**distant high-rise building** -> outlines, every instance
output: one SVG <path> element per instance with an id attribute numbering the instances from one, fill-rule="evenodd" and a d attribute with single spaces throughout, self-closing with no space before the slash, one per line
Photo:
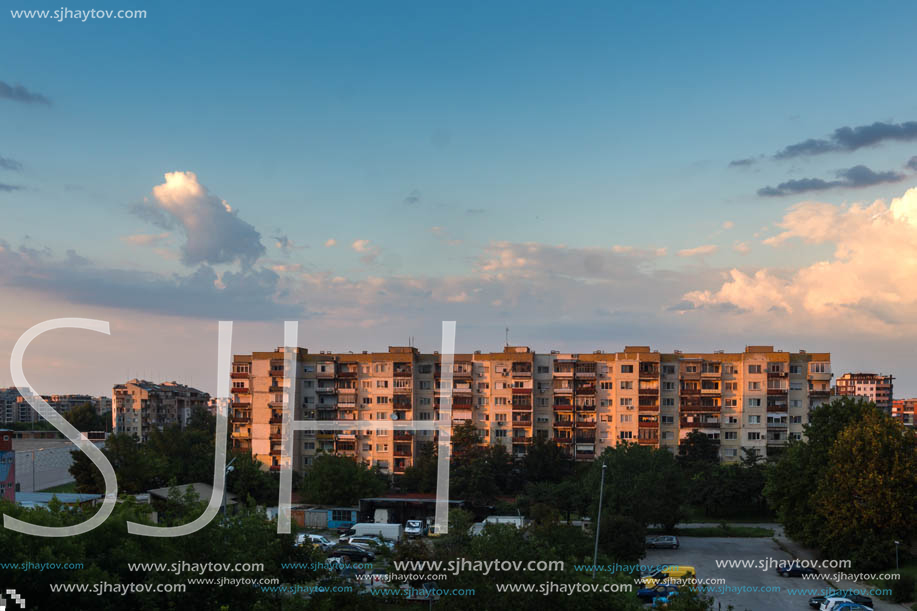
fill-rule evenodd
<path id="1" fill-rule="evenodd" d="M 572 459 L 592 460 L 607 447 L 629 442 L 675 450 L 690 432 L 699 431 L 718 443 L 723 460 L 739 460 L 745 448 L 766 456 L 768 449 L 785 445 L 790 438 L 801 438 L 810 408 L 830 398 L 830 354 L 777 352 L 770 346 L 748 346 L 743 353 L 659 353 L 645 346 L 628 346 L 622 352 L 582 354 L 536 353 L 525 347 L 506 347 L 502 352 L 453 355 L 452 424 L 472 422 L 483 444 L 502 444 L 512 455 L 523 456 L 536 438 L 551 439 Z M 234 356 L 231 375 L 231 447 L 248 452 L 273 470 L 280 470 L 282 412 L 285 387 L 295 384 L 297 402 L 291 406 L 294 419 L 437 421 L 442 393 L 442 355 L 421 353 L 414 347 L 391 347 L 385 353 L 312 353 L 298 347 L 293 380 L 284 379 L 284 350 Z M 292 468 L 305 469 L 319 452 L 347 455 L 389 473 L 399 474 L 412 464 L 419 444 L 436 441 L 435 431 L 397 432 L 382 430 L 294 431 Z"/>
<path id="2" fill-rule="evenodd" d="M 207 409 L 209 400 L 209 394 L 191 387 L 174 382 L 155 383 L 143 380 L 134 379 L 126 383 L 115 385 L 113 389 L 112 408 L 112 423 L 114 432 L 131 434 L 140 441 L 147 441 L 153 429 L 161 430 L 169 426 L 178 425 L 184 428 L 190 420 L 194 408 Z"/>
<path id="3" fill-rule="evenodd" d="M 880 408 L 890 413 L 893 401 L 893 382 L 894 378 L 890 375 L 885 375 L 870 373 L 846 373 L 836 379 L 836 394 L 840 396 L 861 397 L 873 402 Z"/>

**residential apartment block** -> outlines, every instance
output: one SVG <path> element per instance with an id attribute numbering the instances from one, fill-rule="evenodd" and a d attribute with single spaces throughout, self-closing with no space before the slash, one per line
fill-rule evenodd
<path id="1" fill-rule="evenodd" d="M 0 389 L 0 423 L 33 423 L 42 419 L 31 406 L 18 389 L 12 387 Z M 41 398 L 51 407 L 60 414 L 65 414 L 77 406 L 89 403 L 100 413 L 111 409 L 111 401 L 106 397 L 96 397 L 80 394 L 56 394 L 52 395 L 42 395 Z M 27 391 L 26 396 L 36 396 Z"/>
<path id="2" fill-rule="evenodd" d="M 512 455 L 524 455 L 535 438 L 553 439 L 572 459 L 591 460 L 608 447 L 625 441 L 674 450 L 691 431 L 699 431 L 718 442 L 723 460 L 737 460 L 745 447 L 763 454 L 801 436 L 811 408 L 831 397 L 830 354 L 776 351 L 770 346 L 748 346 L 743 353 L 659 353 L 645 346 L 627 346 L 622 352 L 582 354 L 536 353 L 526 347 L 506 347 L 502 352 L 459 354 L 453 356 L 452 423 L 472 422 L 483 444 L 503 444 Z M 295 378 L 297 401 L 292 407 L 294 419 L 339 420 L 437 420 L 442 396 L 442 355 L 421 353 L 414 347 L 390 347 L 387 353 L 313 353 L 297 348 Z M 281 420 L 285 384 L 283 350 L 235 356 L 232 367 L 231 447 L 247 451 L 275 471 L 280 469 Z M 397 432 L 378 430 L 295 431 L 292 462 L 295 469 L 306 468 L 317 453 L 330 452 L 349 456 L 398 475 L 411 465 L 419 444 L 436 440 L 435 431 Z"/>
<path id="3" fill-rule="evenodd" d="M 873 402 L 880 408 L 890 413 L 892 408 L 893 398 L 893 382 L 894 378 L 890 375 L 885 375 L 870 373 L 846 373 L 836 379 L 836 395 L 841 396 L 861 397 Z"/>
<path id="4" fill-rule="evenodd" d="M 893 400 L 892 404 L 891 413 L 892 417 L 907 426 L 914 426 L 915 422 L 915 415 L 917 415 L 917 399 L 909 399 Z"/>
<path id="5" fill-rule="evenodd" d="M 143 380 L 134 379 L 126 383 L 115 385 L 113 389 L 112 408 L 112 423 L 114 433 L 129 433 L 141 441 L 147 441 L 153 429 L 161 430 L 172 425 L 186 426 L 195 407 L 206 411 L 210 397 L 208 393 L 174 382 L 155 383 Z"/>

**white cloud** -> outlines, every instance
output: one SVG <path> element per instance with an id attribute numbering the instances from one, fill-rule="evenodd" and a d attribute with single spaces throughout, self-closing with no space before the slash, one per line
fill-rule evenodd
<path id="1" fill-rule="evenodd" d="M 330 238 L 324 243 L 325 247 L 334 247 L 337 243 L 335 239 L 334 238 Z"/>
<path id="2" fill-rule="evenodd" d="M 718 249 L 718 247 L 714 245 L 703 245 L 697 247 L 679 250 L 677 254 L 681 257 L 688 257 L 708 255 L 715 253 Z"/>
<path id="3" fill-rule="evenodd" d="M 723 230 L 729 230 L 733 228 L 734 226 L 734 222 L 729 220 L 723 222 L 722 227 Z"/>
<path id="4" fill-rule="evenodd" d="M 370 246 L 370 240 L 359 239 L 352 242 L 352 248 L 357 252 L 363 253 L 368 251 Z"/>
<path id="5" fill-rule="evenodd" d="M 182 261 L 188 265 L 241 262 L 247 268 L 265 253 L 259 234 L 252 225 L 242 220 L 227 202 L 210 193 L 199 181 L 194 172 L 172 172 L 165 174 L 165 182 L 152 188 L 152 199 L 134 208 L 136 214 L 166 229 L 179 227 L 185 235 L 186 240 L 181 249 Z"/>
<path id="6" fill-rule="evenodd" d="M 775 323 L 800 327 L 825 324 L 837 329 L 900 334 L 917 332 L 917 284 L 913 280 L 917 273 L 917 187 L 888 203 L 879 200 L 872 203 L 842 206 L 816 202 L 803 202 L 791 208 L 777 225 L 783 232 L 764 241 L 770 246 L 788 248 L 794 239 L 813 244 L 834 244 L 834 251 L 830 257 L 793 270 L 786 271 L 764 268 L 751 273 L 733 269 L 718 290 L 690 291 L 684 298 L 697 307 L 713 306 L 738 308 L 739 312 L 770 316 L 776 310 L 793 313 L 793 318 L 775 317 Z"/>
<path id="7" fill-rule="evenodd" d="M 750 247 L 744 242 L 736 242 L 733 246 L 733 250 L 738 253 L 742 254 L 746 254 L 750 251 Z"/>

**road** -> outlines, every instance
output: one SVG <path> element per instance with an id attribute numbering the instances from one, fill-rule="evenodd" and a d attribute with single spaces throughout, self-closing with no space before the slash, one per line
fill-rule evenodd
<path id="1" fill-rule="evenodd" d="M 808 595 L 790 594 L 787 589 L 819 589 L 831 587 L 826 581 L 779 577 L 774 569 L 734 567 L 717 568 L 717 560 L 750 560 L 756 563 L 770 559 L 777 561 L 791 558 L 789 554 L 781 550 L 771 538 L 728 538 L 680 537 L 680 550 L 648 550 L 646 558 L 640 562 L 647 564 L 682 564 L 695 566 L 699 579 L 723 578 L 726 586 L 733 588 L 755 588 L 770 587 L 772 591 L 711 593 L 724 611 L 729 605 L 733 605 L 736 611 L 771 611 L 808 609 Z M 873 596 L 876 611 L 902 611 L 902 606 L 882 601 Z M 770 528 L 774 525 L 761 525 Z"/>

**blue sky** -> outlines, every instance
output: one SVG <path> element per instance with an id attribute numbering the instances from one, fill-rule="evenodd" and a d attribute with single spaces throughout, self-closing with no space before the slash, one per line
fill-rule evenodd
<path id="1" fill-rule="evenodd" d="M 158 315 L 157 328 L 212 319 L 201 314 L 209 299 L 228 305 L 220 315 L 233 316 L 233 301 L 205 291 L 125 300 L 124 293 L 162 290 L 123 284 L 123 275 L 134 270 L 177 284 L 204 265 L 218 275 L 273 270 L 274 301 L 293 301 L 328 347 L 383 347 L 410 334 L 433 339 L 442 318 L 473 319 L 479 342 L 510 323 L 531 343 L 568 342 L 571 348 L 592 350 L 592 336 L 615 347 L 632 328 L 659 347 L 715 348 L 694 343 L 790 343 L 786 348 L 834 349 L 851 367 L 902 368 L 908 352 L 902 327 L 911 299 L 890 276 L 866 281 L 862 290 L 882 303 L 848 297 L 840 306 L 823 294 L 806 294 L 799 273 L 824 260 L 846 270 L 839 232 L 809 244 L 803 236 L 768 245 L 791 206 L 812 199 L 841 209 L 850 202 L 892 201 L 917 183 L 906 162 L 917 153 L 917 138 L 886 138 L 860 148 L 774 161 L 768 156 L 810 138 L 829 141 L 836 128 L 917 121 L 912 42 L 906 28 L 917 9 L 907 2 L 873 6 L 862 3 L 671 4 L 553 3 L 279 3 L 265 9 L 237 2 L 191 4 L 92 2 L 86 9 L 146 9 L 147 19 L 64 21 L 0 17 L 1 82 L 45 97 L 51 104 L 0 97 L 0 156 L 22 166 L 0 171 L 0 208 L 6 253 L 48 250 L 25 271 L 7 273 L 4 347 L 37 316 L 36 299 L 132 322 Z M 168 172 L 193 172 L 198 183 L 259 234 L 265 253 L 256 261 L 204 259 L 181 262 L 189 230 L 175 217 L 161 227 L 138 213 Z M 757 311 L 720 290 L 732 268 L 751 275 L 766 269 L 792 298 L 783 309 Z M 560 247 L 610 260 L 567 285 L 564 269 L 546 269 L 542 260 Z M 760 197 L 757 190 L 809 177 L 837 184 L 832 188 L 777 197 Z M 837 173 L 861 165 L 896 178 L 853 189 Z M 238 318 L 263 323 L 291 315 L 284 307 L 256 315 L 240 304 Z M 46 378 L 103 387 L 116 381 L 95 373 Z M 13 1 L 5 9 L 58 9 L 58 4 Z M 48 278 L 71 278 L 84 288 L 59 291 Z M 607 281 L 612 267 L 623 277 L 595 295 L 589 286 Z M 599 336 L 568 327 L 565 319 L 605 329 Z M 69 270 L 64 262 L 68 250 L 88 261 Z M 175 308 L 174 301 L 201 300 L 201 307 Z M 655 295 L 645 287 L 656 282 L 669 288 Z M 276 343 L 254 332 L 250 344 Z M 750 158 L 754 164 L 730 168 L 730 161 Z M 274 237 L 286 238 L 293 247 L 280 250 Z M 895 261 L 906 278 L 908 257 Z M 647 295 L 645 303 L 621 294 Z"/>

